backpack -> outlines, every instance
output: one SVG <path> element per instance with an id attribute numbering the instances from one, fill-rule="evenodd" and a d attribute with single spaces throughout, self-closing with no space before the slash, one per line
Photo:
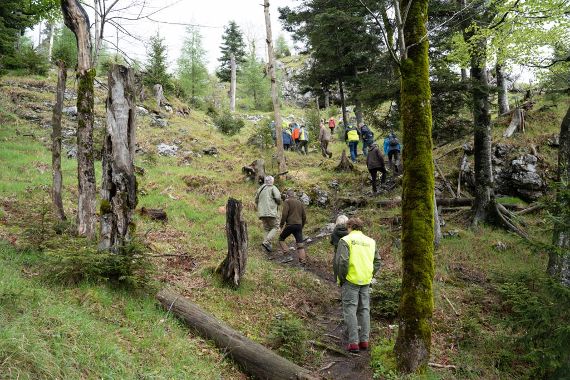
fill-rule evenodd
<path id="1" fill-rule="evenodd" d="M 294 140 L 298 140 L 299 138 L 300 132 L 300 128 L 294 128 L 292 132 L 292 137 Z"/>
<path id="2" fill-rule="evenodd" d="M 335 127 L 335 121 L 332 117 L 328 122 L 329 128 L 334 129 Z"/>
<path id="3" fill-rule="evenodd" d="M 398 147 L 399 143 L 397 137 L 392 135 L 392 136 L 389 137 L 389 144 L 390 148 L 394 148 L 394 149 Z"/>
<path id="4" fill-rule="evenodd" d="M 363 139 L 365 141 L 372 141 L 374 138 L 374 134 L 367 126 L 363 126 L 361 130 Z"/>

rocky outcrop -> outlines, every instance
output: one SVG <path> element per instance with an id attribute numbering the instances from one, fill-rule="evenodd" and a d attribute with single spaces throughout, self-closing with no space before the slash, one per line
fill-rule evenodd
<path id="1" fill-rule="evenodd" d="M 296 56 L 292 57 L 288 57 L 285 63 L 281 61 L 276 61 L 276 67 L 281 74 L 280 80 L 282 93 L 284 101 L 291 104 L 294 104 L 300 107 L 304 107 L 314 100 L 314 95 L 310 92 L 302 92 L 299 83 L 298 78 L 302 73 L 310 68 L 311 60 L 304 56 Z"/>

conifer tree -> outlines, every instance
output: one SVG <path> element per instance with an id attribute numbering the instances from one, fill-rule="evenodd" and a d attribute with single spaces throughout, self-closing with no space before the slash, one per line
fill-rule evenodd
<path id="1" fill-rule="evenodd" d="M 285 37 L 281 33 L 276 40 L 275 45 L 275 50 L 276 58 L 279 59 L 284 57 L 291 56 L 291 53 Z"/>
<path id="2" fill-rule="evenodd" d="M 206 56 L 206 51 L 202 45 L 202 36 L 197 28 L 193 26 L 189 26 L 186 30 L 186 37 L 183 44 L 181 55 L 177 62 L 178 66 L 178 78 L 182 88 L 192 103 L 195 104 L 198 102 L 198 98 L 204 95 L 207 89 L 209 80 L 208 76 Z"/>
<path id="3" fill-rule="evenodd" d="M 144 83 L 147 85 L 152 86 L 160 83 L 165 90 L 172 90 L 173 86 L 170 75 L 167 71 L 168 66 L 167 59 L 167 48 L 163 40 L 158 33 L 151 37 L 149 49 L 147 53 L 148 57 L 148 61 L 145 67 Z"/>
<path id="4" fill-rule="evenodd" d="M 264 105 L 268 105 L 268 102 L 270 94 L 269 84 L 264 73 L 265 67 L 265 63 L 257 57 L 256 52 L 255 43 L 252 42 L 248 56 L 242 66 L 241 74 L 238 78 L 238 82 L 240 83 L 240 89 L 245 95 L 253 100 L 253 104 L 256 109 L 262 109 Z"/>
<path id="5" fill-rule="evenodd" d="M 223 42 L 220 47 L 222 55 L 219 59 L 220 66 L 216 74 L 221 81 L 229 83 L 231 74 L 230 61 L 231 54 L 233 53 L 239 70 L 240 65 L 244 62 L 246 54 L 245 49 L 245 45 L 242 32 L 235 21 L 230 21 L 228 25 L 224 28 L 224 33 L 222 37 Z"/>

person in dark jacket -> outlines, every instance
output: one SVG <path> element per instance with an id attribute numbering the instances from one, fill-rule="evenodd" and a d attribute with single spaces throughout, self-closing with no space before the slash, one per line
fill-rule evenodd
<path id="1" fill-rule="evenodd" d="M 344 236 L 348 235 L 348 230 L 346 226 L 346 222 L 348 221 L 348 217 L 344 214 L 340 214 L 336 219 L 335 226 L 330 238 L 330 242 L 334 247 L 333 259 L 337 250 L 339 242 Z M 334 272 L 334 278 L 337 278 L 338 273 Z"/>
<path id="2" fill-rule="evenodd" d="M 380 151 L 377 144 L 373 143 L 370 147 L 367 157 L 367 167 L 371 175 L 372 179 L 372 184 L 373 192 L 377 194 L 377 174 L 379 170 L 382 174 L 381 183 L 385 183 L 386 174 L 386 170 L 383 156 Z"/>
<path id="3" fill-rule="evenodd" d="M 302 232 L 303 228 L 306 223 L 306 213 L 304 204 L 298 200 L 293 190 L 289 189 L 286 194 L 287 198 L 283 203 L 280 225 L 282 229 L 279 238 L 279 243 L 281 251 L 285 255 L 288 251 L 288 247 L 284 240 L 291 235 L 295 237 L 298 259 L 300 264 L 303 265 L 306 263 L 306 253 L 304 247 L 304 241 Z"/>

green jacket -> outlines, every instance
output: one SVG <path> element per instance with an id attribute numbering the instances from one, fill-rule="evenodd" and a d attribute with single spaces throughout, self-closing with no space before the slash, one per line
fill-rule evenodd
<path id="1" fill-rule="evenodd" d="M 381 265 L 379 253 L 375 248 L 375 241 L 361 233 L 363 232 L 353 230 L 347 235 L 340 239 L 333 261 L 333 270 L 337 283 L 341 286 L 344 282 L 348 281 L 356 285 L 365 285 L 369 284 L 374 274 L 379 270 Z M 356 244 L 351 247 L 349 242 L 363 243 L 365 245 Z"/>
<path id="2" fill-rule="evenodd" d="M 278 205 L 281 204 L 281 195 L 278 189 L 273 185 L 263 185 L 256 191 L 255 202 L 258 214 L 258 217 L 278 217 Z"/>

